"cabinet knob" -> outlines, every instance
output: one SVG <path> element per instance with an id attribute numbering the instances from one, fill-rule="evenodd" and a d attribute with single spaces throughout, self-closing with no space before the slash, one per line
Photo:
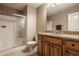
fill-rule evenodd
<path id="1" fill-rule="evenodd" d="M 68 50 L 64 51 L 67 52 L 68 52 Z"/>
<path id="2" fill-rule="evenodd" d="M 50 44 L 47 45 L 50 46 Z"/>
<path id="3" fill-rule="evenodd" d="M 72 44 L 72 46 L 75 46 L 75 44 Z"/>
<path id="4" fill-rule="evenodd" d="M 53 47 L 53 45 L 50 46 Z"/>

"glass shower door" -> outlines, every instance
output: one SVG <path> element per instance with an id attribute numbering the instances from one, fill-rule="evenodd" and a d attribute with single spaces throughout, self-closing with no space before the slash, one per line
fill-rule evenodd
<path id="1" fill-rule="evenodd" d="M 14 41 L 14 30 L 13 32 L 14 28 L 14 23 L 9 21 L 1 21 L 0 19 L 0 51 L 8 49 L 14 47 L 15 42 Z"/>

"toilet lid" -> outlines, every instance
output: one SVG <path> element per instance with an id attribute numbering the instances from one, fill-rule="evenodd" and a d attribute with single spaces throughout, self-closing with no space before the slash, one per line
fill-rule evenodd
<path id="1" fill-rule="evenodd" d="M 38 42 L 34 41 L 31 41 L 27 42 L 27 44 L 36 44 Z"/>

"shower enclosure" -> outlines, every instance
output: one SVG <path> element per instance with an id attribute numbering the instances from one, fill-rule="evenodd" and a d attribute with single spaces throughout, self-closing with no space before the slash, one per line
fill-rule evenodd
<path id="1" fill-rule="evenodd" d="M 13 48 L 25 45 L 26 42 L 25 37 L 25 17 L 17 17 L 13 16 L 3 15 L 0 14 L 0 51 L 1 51 Z"/>

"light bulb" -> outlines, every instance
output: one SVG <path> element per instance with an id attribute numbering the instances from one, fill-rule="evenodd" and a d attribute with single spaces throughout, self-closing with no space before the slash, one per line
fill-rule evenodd
<path id="1" fill-rule="evenodd" d="M 54 3 L 50 5 L 53 7 L 55 7 L 57 5 Z"/>

